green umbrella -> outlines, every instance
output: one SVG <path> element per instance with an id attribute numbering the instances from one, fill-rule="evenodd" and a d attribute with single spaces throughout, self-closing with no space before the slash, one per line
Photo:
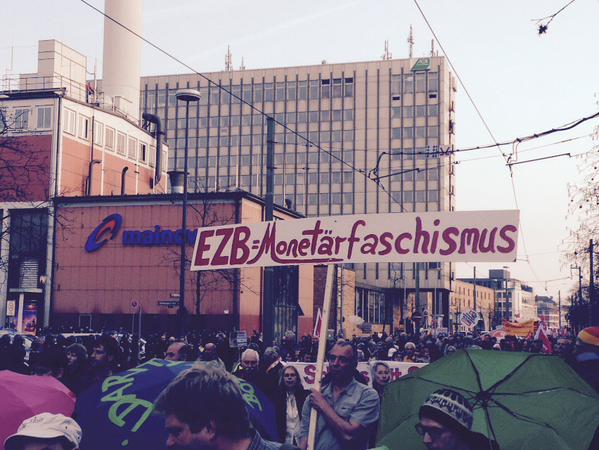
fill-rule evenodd
<path id="1" fill-rule="evenodd" d="M 442 388 L 452 389 L 461 393 L 474 408 L 473 430 L 496 442 L 502 450 L 538 449 L 565 450 L 587 450 L 599 423 L 599 395 L 587 384 L 559 357 L 517 352 L 501 352 L 469 349 L 453 353 L 386 386 L 378 434 L 377 445 L 391 449 L 425 449 L 421 438 L 415 431 L 420 406 L 432 392 Z"/>

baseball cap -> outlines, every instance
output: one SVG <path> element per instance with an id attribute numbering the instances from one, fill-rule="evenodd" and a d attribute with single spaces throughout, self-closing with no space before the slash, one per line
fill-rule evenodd
<path id="1" fill-rule="evenodd" d="M 77 449 L 81 441 L 82 431 L 79 425 L 72 419 L 61 414 L 41 413 L 25 420 L 21 424 L 16 433 L 10 436 L 4 441 L 5 450 L 11 450 L 13 445 L 19 441 L 19 438 L 27 437 L 41 439 L 64 438 Z"/>

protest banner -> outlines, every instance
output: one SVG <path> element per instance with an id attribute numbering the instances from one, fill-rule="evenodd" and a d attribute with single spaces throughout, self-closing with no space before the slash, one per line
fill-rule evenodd
<path id="1" fill-rule="evenodd" d="M 382 361 L 390 367 L 390 381 L 394 381 L 403 376 L 427 365 L 426 363 L 401 362 L 395 361 Z M 306 389 L 312 388 L 315 382 L 316 370 L 316 363 L 292 362 L 288 362 L 284 364 L 295 367 L 299 372 L 303 387 Z M 371 368 L 379 361 L 374 361 L 370 362 L 358 362 L 357 370 L 368 380 L 369 387 L 372 385 L 371 374 Z M 328 369 L 327 364 L 325 364 L 324 374 Z"/>
<path id="2" fill-rule="evenodd" d="M 479 319 L 479 315 L 477 311 L 473 310 L 468 310 L 470 311 L 465 312 L 460 315 L 460 323 L 465 326 L 470 328 L 474 326 L 478 323 Z"/>
<path id="3" fill-rule="evenodd" d="M 515 261 L 519 226 L 519 212 L 515 210 L 500 211 L 473 211 L 463 212 L 447 211 L 408 213 L 368 214 L 333 216 L 208 227 L 198 229 L 191 266 L 191 271 L 305 264 L 389 262 L 457 262 L 462 261 L 479 262 Z"/>
<path id="4" fill-rule="evenodd" d="M 529 320 L 522 323 L 514 322 L 504 321 L 503 326 L 503 330 L 505 333 L 505 335 L 510 335 L 520 337 L 524 337 L 533 336 L 535 332 L 535 320 Z"/>

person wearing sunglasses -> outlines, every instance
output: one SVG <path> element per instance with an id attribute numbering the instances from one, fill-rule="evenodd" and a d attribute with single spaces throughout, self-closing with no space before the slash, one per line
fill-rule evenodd
<path id="1" fill-rule="evenodd" d="M 299 435 L 300 448 L 305 449 L 307 445 L 311 408 L 315 408 L 318 412 L 318 420 L 316 430 L 316 437 L 314 450 L 365 450 L 368 446 L 368 440 L 379 417 L 380 411 L 380 403 L 378 394 L 375 390 L 357 381 L 354 376 L 357 365 L 357 355 L 350 342 L 338 341 L 332 348 L 328 356 L 328 372 L 327 377 L 328 383 L 323 386 L 321 392 L 313 389 L 311 394 L 305 402 L 302 411 L 301 427 Z"/>

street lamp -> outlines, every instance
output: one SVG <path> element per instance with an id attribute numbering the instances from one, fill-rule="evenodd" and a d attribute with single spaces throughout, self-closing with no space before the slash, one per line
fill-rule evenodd
<path id="1" fill-rule="evenodd" d="M 194 89 L 183 89 L 176 92 L 176 97 L 178 101 L 185 102 L 185 140 L 184 151 L 183 186 L 182 218 L 181 223 L 182 237 L 180 245 L 180 263 L 179 286 L 179 306 L 178 310 L 179 326 L 179 333 L 181 337 L 185 335 L 185 278 L 186 256 L 187 234 L 187 207 L 188 185 L 187 179 L 188 177 L 188 142 L 189 120 L 189 103 L 200 101 L 200 92 Z M 171 179 L 172 180 L 179 174 L 173 173 Z"/>

